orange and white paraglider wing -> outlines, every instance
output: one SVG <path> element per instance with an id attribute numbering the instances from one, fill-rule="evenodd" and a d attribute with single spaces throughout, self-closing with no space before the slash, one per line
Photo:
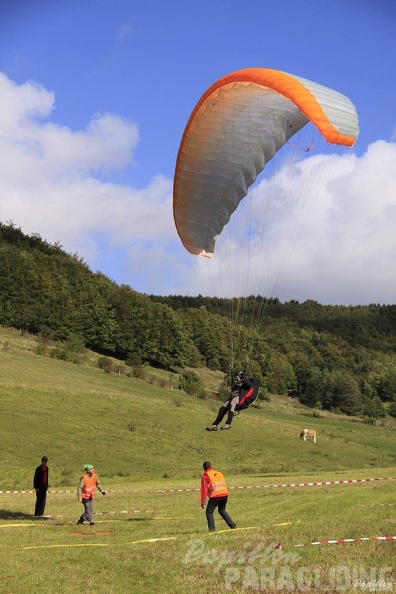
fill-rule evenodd
<path id="1" fill-rule="evenodd" d="M 183 245 L 192 254 L 210 257 L 213 253 L 216 239 L 266 164 L 291 137 L 310 121 L 315 125 L 329 143 L 353 146 L 358 134 L 358 119 L 355 107 L 347 97 L 336 91 L 302 78 L 271 69 L 252 68 L 234 72 L 220 79 L 205 92 L 192 112 L 184 132 L 177 157 L 174 184 L 173 205 L 175 224 Z"/>

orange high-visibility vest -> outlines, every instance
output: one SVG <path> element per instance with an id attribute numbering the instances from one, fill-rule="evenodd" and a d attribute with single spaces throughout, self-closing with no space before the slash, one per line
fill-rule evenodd
<path id="1" fill-rule="evenodd" d="M 210 469 L 205 472 L 209 478 L 208 491 L 208 498 L 227 496 L 228 495 L 228 491 L 227 487 L 225 483 L 224 475 L 219 471 L 212 469 Z"/>
<path id="2" fill-rule="evenodd" d="M 86 474 L 85 474 L 81 477 L 84 481 L 84 485 L 81 491 L 81 497 L 84 499 L 89 499 L 94 498 L 94 493 L 96 486 L 97 482 L 97 476 L 94 472 L 91 477 L 88 473 Z"/>

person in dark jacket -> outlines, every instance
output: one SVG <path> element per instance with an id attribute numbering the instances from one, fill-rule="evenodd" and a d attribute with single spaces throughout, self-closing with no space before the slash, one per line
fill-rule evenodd
<path id="1" fill-rule="evenodd" d="M 47 465 L 48 460 L 47 456 L 43 456 L 41 460 L 41 465 L 37 467 L 35 471 L 33 483 L 36 496 L 36 502 L 34 516 L 43 516 L 45 508 L 46 502 L 46 498 L 48 487 L 49 469 Z"/>
<path id="2" fill-rule="evenodd" d="M 236 408 L 241 400 L 249 396 L 249 392 L 253 393 L 253 384 L 243 371 L 239 371 L 236 375 L 234 384 L 229 397 L 219 409 L 217 417 L 210 426 L 206 427 L 207 431 L 218 431 L 218 426 L 228 412 L 227 420 L 225 425 L 221 427 L 221 430 L 227 430 L 231 429 L 232 420 L 235 414 Z"/>

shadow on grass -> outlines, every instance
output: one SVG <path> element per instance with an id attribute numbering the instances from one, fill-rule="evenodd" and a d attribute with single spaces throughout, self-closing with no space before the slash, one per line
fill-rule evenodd
<path id="1" fill-rule="evenodd" d="M 25 512 L 19 511 L 11 511 L 4 509 L 0 509 L 0 519 L 5 520 L 25 519 L 34 520 L 32 519 L 42 520 L 49 519 L 45 517 L 39 518 L 35 518 L 32 514 L 28 514 Z"/>

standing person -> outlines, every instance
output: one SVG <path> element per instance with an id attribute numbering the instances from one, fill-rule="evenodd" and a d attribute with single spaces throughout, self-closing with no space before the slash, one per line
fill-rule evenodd
<path id="1" fill-rule="evenodd" d="M 41 465 L 38 466 L 35 471 L 33 483 L 36 496 L 36 500 L 34 516 L 43 516 L 45 508 L 46 502 L 46 496 L 48 488 L 48 484 L 49 470 L 47 464 L 48 460 L 47 456 L 43 456 L 41 460 Z"/>
<path id="2" fill-rule="evenodd" d="M 226 511 L 226 507 L 228 499 L 228 490 L 225 482 L 224 475 L 220 472 L 213 469 L 209 461 L 204 461 L 203 466 L 204 472 L 201 478 L 201 487 L 200 491 L 201 495 L 201 507 L 205 509 L 206 498 L 209 498 L 206 510 L 206 515 L 209 531 L 211 532 L 215 531 L 214 511 L 217 507 L 220 515 L 231 529 L 235 529 L 236 525 Z"/>
<path id="3" fill-rule="evenodd" d="M 89 521 L 90 525 L 94 525 L 94 522 L 92 518 L 93 506 L 93 502 L 96 486 L 103 496 L 106 492 L 103 490 L 97 475 L 94 471 L 94 467 L 90 464 L 85 464 L 84 467 L 85 472 L 81 477 L 77 490 L 77 496 L 80 503 L 83 503 L 84 507 L 84 511 L 78 520 L 76 524 L 82 524 L 86 521 Z"/>
<path id="4" fill-rule="evenodd" d="M 216 418 L 210 426 L 206 427 L 206 431 L 217 431 L 219 423 L 223 420 L 224 417 L 228 411 L 227 423 L 221 427 L 221 430 L 230 430 L 232 422 L 236 409 L 241 401 L 247 399 L 252 395 L 254 390 L 252 382 L 243 371 L 239 371 L 236 375 L 234 384 L 232 387 L 230 395 L 220 408 Z"/>

